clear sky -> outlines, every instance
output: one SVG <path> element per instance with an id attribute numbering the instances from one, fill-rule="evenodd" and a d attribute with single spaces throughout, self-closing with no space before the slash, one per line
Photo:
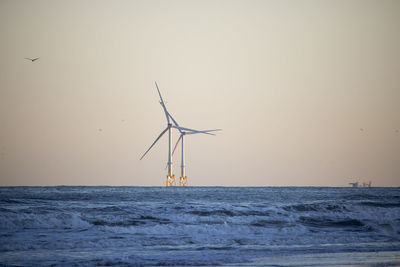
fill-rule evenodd
<path id="1" fill-rule="evenodd" d="M 256 1 L 252 0 L 172 1 L 36 1 L 0 0 L 0 185 L 165 185 L 167 153 L 167 137 L 163 138 L 143 160 L 138 159 L 166 126 L 165 117 L 159 103 L 154 81 L 158 83 L 169 111 L 182 126 L 198 129 L 223 128 L 216 136 L 194 135 L 186 138 L 187 172 L 190 185 L 220 186 L 346 186 L 353 181 L 368 182 L 378 186 L 400 186 L 400 1 Z M 174 157 L 174 174 L 179 177 L 179 157 Z M 41 57 L 32 63 L 24 57 Z"/>

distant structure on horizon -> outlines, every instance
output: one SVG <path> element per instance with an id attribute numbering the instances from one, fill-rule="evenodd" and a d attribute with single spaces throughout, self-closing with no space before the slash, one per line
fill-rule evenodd
<path id="1" fill-rule="evenodd" d="M 368 183 L 364 182 L 362 184 L 357 181 L 353 183 L 348 183 L 353 187 L 357 188 L 364 187 L 371 187 L 372 182 L 370 180 Z"/>

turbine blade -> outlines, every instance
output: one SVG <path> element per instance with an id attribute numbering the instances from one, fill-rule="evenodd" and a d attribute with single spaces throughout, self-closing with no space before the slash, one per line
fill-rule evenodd
<path id="1" fill-rule="evenodd" d="M 214 129 L 210 130 L 201 130 L 201 132 L 211 132 L 222 131 L 222 129 Z"/>
<path id="2" fill-rule="evenodd" d="M 175 128 L 179 130 L 181 130 L 193 132 L 198 132 L 198 130 L 196 130 L 188 128 L 177 126 L 172 126 Z"/>
<path id="3" fill-rule="evenodd" d="M 157 84 L 155 81 L 155 83 L 160 99 L 160 103 L 163 109 L 166 116 L 167 121 L 168 125 L 170 122 L 169 120 L 170 116 L 167 110 L 162 97 Z"/>
<path id="4" fill-rule="evenodd" d="M 203 130 L 205 131 L 190 132 L 186 132 L 187 135 L 193 134 L 197 134 L 201 133 L 215 136 L 215 134 L 210 132 L 213 132 L 217 130 Z"/>
<path id="5" fill-rule="evenodd" d="M 176 126 L 180 127 L 178 123 L 176 121 L 172 116 L 170 113 L 168 113 L 173 122 Z M 178 130 L 182 133 L 182 132 L 179 128 Z"/>
<path id="6" fill-rule="evenodd" d="M 160 98 L 161 102 L 164 102 L 160 92 L 159 89 L 157 82 L 155 82 L 156 87 Z"/>
<path id="7" fill-rule="evenodd" d="M 186 132 L 186 135 L 200 134 L 204 134 L 211 135 L 215 136 L 215 134 L 204 131 L 198 131 L 196 132 Z"/>
<path id="8" fill-rule="evenodd" d="M 219 131 L 222 129 L 206 130 L 201 130 L 201 131 L 188 128 L 176 126 L 172 126 L 175 128 L 181 131 L 182 130 L 187 132 L 187 134 L 204 133 L 202 134 L 216 135 L 211 133 L 209 132 Z"/>
<path id="9" fill-rule="evenodd" d="M 141 161 L 144 157 L 150 150 L 155 144 L 162 136 L 169 128 L 168 126 L 157 138 L 149 148 L 143 155 L 140 159 Z"/>
<path id="10" fill-rule="evenodd" d="M 169 114 L 165 106 L 162 102 L 159 103 L 162 105 L 165 115 L 166 115 L 167 123 L 170 124 L 170 122 L 169 117 L 170 119 Z"/>
<path id="11" fill-rule="evenodd" d="M 177 142 L 173 150 L 172 155 L 173 155 L 179 143 L 183 136 L 182 134 L 181 134 L 178 140 L 177 141 Z"/>

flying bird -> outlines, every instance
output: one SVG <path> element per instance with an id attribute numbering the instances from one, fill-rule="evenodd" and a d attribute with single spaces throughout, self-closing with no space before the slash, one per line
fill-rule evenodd
<path id="1" fill-rule="evenodd" d="M 26 58 L 24 59 L 31 60 L 33 62 L 39 59 L 39 57 L 37 58 L 32 59 L 30 58 Z"/>

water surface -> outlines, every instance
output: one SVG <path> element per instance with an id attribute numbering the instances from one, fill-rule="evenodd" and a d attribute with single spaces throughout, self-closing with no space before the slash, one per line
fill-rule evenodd
<path id="1" fill-rule="evenodd" d="M 177 187 L 173 188 L 157 187 L 62 187 L 0 187 L 0 264 L 13 265 L 164 265 L 221 265 L 225 264 L 272 265 L 290 266 L 295 265 L 330 265 L 381 264 L 385 265 L 400 264 L 400 188 L 331 188 L 309 187 Z"/>

